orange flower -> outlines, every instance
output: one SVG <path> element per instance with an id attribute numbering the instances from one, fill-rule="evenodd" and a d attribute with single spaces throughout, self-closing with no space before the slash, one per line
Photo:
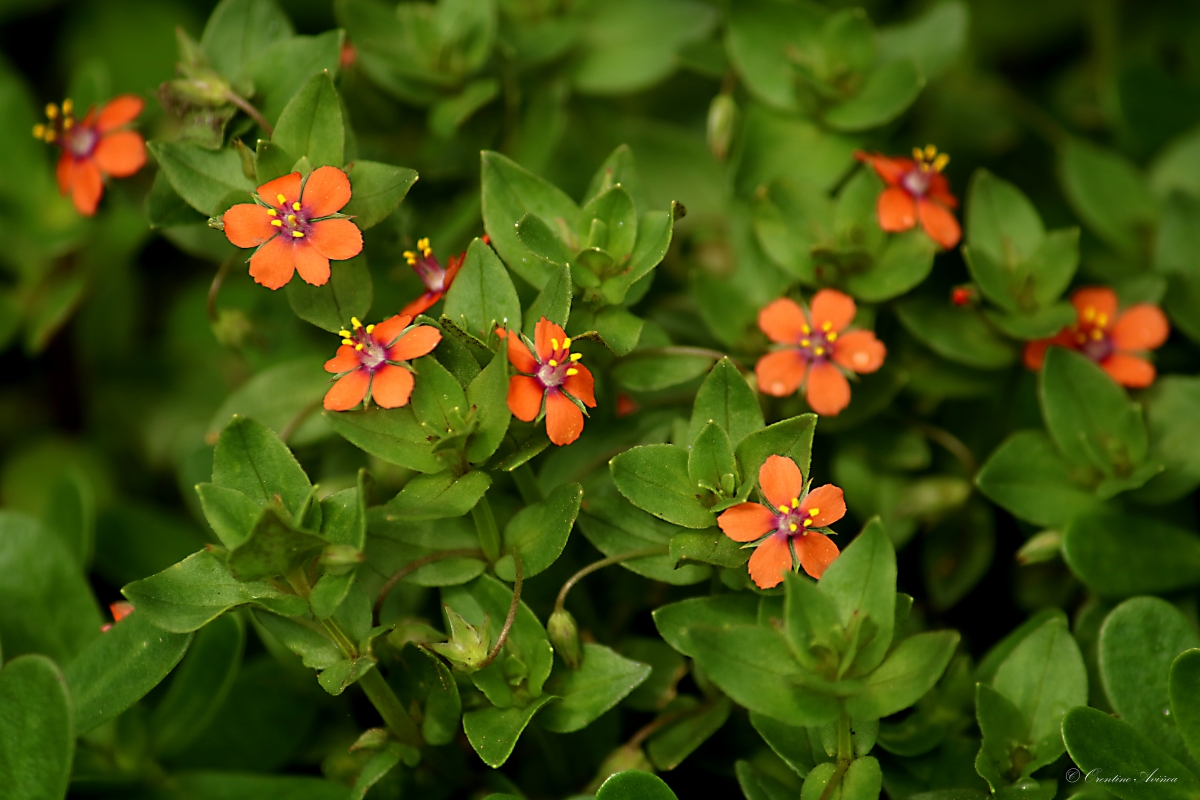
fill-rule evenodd
<path id="1" fill-rule="evenodd" d="M 1071 299 L 1077 314 L 1076 323 L 1062 330 L 1054 337 L 1027 342 L 1024 352 L 1024 363 L 1030 370 L 1040 370 L 1048 346 L 1059 346 L 1080 352 L 1098 364 L 1120 385 L 1133 388 L 1146 387 L 1155 380 L 1156 368 L 1144 358 L 1132 353 L 1157 349 L 1169 336 L 1169 324 L 1165 315 L 1157 306 L 1145 303 L 1133 305 L 1122 312 L 1118 312 L 1118 297 L 1112 289 L 1105 287 L 1083 287 L 1073 293 Z"/>
<path id="2" fill-rule="evenodd" d="M 542 316 L 535 328 L 535 343 L 515 333 L 496 332 L 505 336 L 509 361 L 521 374 L 511 376 L 507 398 L 508 407 L 518 419 L 527 422 L 535 420 L 542 411 L 544 397 L 547 434 L 554 445 L 567 445 L 577 440 L 583 430 L 584 416 L 580 403 L 590 408 L 596 407 L 593 376 L 588 369 L 579 363 L 582 354 L 570 352 L 571 341 L 560 326 Z"/>
<path id="3" fill-rule="evenodd" d="M 82 120 L 74 119 L 72 100 L 64 100 L 61 109 L 53 103 L 46 106 L 47 124 L 37 124 L 33 130 L 34 136 L 61 148 L 62 152 L 57 165 L 56 176 L 60 191 L 64 196 L 70 193 L 75 207 L 79 213 L 88 216 L 94 215 L 103 193 L 103 178 L 107 176 L 123 178 L 134 175 L 146 162 L 144 141 L 140 134 L 122 128 L 137 119 L 144 106 L 142 98 L 132 95 L 120 95 L 105 105 L 97 113 L 91 108 Z"/>
<path id="4" fill-rule="evenodd" d="M 803 474 L 792 459 L 772 454 L 759 469 L 759 491 L 770 506 L 749 502 L 730 507 L 719 516 L 718 525 L 729 538 L 740 543 L 758 542 L 748 565 L 749 575 L 760 589 L 772 588 L 782 582 L 784 570 L 794 569 L 795 560 L 811 576 L 818 579 L 839 554 L 838 548 L 821 530 L 837 521 L 845 515 L 846 509 L 842 489 L 828 484 L 806 492 Z"/>
<path id="5" fill-rule="evenodd" d="M 842 369 L 854 373 L 870 373 L 879 369 L 886 357 L 886 348 L 869 330 L 844 331 L 856 315 L 856 305 L 850 297 L 836 290 L 824 289 L 817 292 L 812 301 L 811 312 L 807 312 L 791 299 L 783 298 L 774 301 L 759 312 L 758 323 L 761 330 L 774 342 L 784 346 L 762 357 L 755 368 L 759 389 L 766 394 L 783 397 L 792 394 L 805 382 L 805 401 L 820 415 L 838 415 L 850 402 L 850 387 Z"/>
<path id="6" fill-rule="evenodd" d="M 335 356 L 324 364 L 325 371 L 337 374 L 338 378 L 324 397 L 324 409 L 336 411 L 350 410 L 367 400 L 387 409 L 402 407 L 408 403 L 414 386 L 413 370 L 407 362 L 430 353 L 441 340 L 441 332 L 431 326 L 410 326 L 412 316 L 396 315 L 376 325 L 363 326 L 357 318 L 352 318 L 353 332 L 342 330 L 343 341 Z"/>
<path id="7" fill-rule="evenodd" d="M 418 251 L 405 251 L 404 256 L 409 266 L 411 266 L 426 287 L 426 291 L 419 297 L 407 304 L 400 313 L 414 316 L 423 312 L 440 300 L 449 289 L 465 258 L 465 252 L 449 258 L 444 269 L 433 254 L 428 238 L 421 238 L 417 244 Z"/>
<path id="8" fill-rule="evenodd" d="M 859 161 L 870 164 L 887 186 L 879 195 L 877 203 L 877 216 L 882 229 L 890 233 L 902 232 L 913 228 L 919 220 L 926 233 L 943 248 L 953 248 L 961 239 L 961 229 L 951 210 L 958 206 L 957 199 L 950 193 L 948 183 L 942 172 L 950 158 L 945 154 L 939 154 L 932 144 L 923 149 L 917 148 L 913 150 L 914 159 L 888 157 L 878 153 L 870 154 L 858 150 L 854 155 Z"/>
<path id="9" fill-rule="evenodd" d="M 317 286 L 324 285 L 330 277 L 330 260 L 345 260 L 358 255 L 362 249 L 362 235 L 356 225 L 339 212 L 349 201 L 352 194 L 349 180 L 345 172 L 333 166 L 323 166 L 314 170 L 305 181 L 297 171 L 259 186 L 254 203 L 233 205 L 222 217 L 227 238 L 237 247 L 257 248 L 250 260 L 250 273 L 256 282 L 274 290 L 286 285 L 297 270 L 305 282 Z"/>
<path id="10" fill-rule="evenodd" d="M 107 632 L 115 625 L 131 614 L 135 609 L 131 602 L 124 601 L 113 602 L 109 607 L 114 622 L 102 625 L 101 632 Z"/>

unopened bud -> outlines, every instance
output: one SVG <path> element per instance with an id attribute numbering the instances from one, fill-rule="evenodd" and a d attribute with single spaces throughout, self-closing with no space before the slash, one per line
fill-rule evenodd
<path id="1" fill-rule="evenodd" d="M 363 732 L 360 736 L 350 748 L 350 752 L 362 749 L 369 750 L 380 750 L 387 744 L 389 735 L 386 729 L 382 728 L 372 728 Z"/>
<path id="2" fill-rule="evenodd" d="M 617 773 L 629 770 L 635 770 L 654 773 L 655 769 L 643 750 L 640 746 L 625 744 L 612 751 L 602 763 L 595 776 L 585 789 L 586 793 L 595 793 L 608 778 Z"/>
<path id="3" fill-rule="evenodd" d="M 1023 565 L 1046 562 L 1059 557 L 1062 549 L 1062 532 L 1055 530 L 1045 530 L 1033 536 L 1016 552 L 1016 560 Z"/>
<path id="4" fill-rule="evenodd" d="M 451 628 L 451 634 L 448 642 L 427 645 L 430 649 L 446 658 L 454 667 L 466 672 L 473 672 L 486 660 L 490 644 L 490 638 L 486 633 L 486 625 L 481 629 L 472 625 L 448 606 L 444 609 Z"/>
<path id="5" fill-rule="evenodd" d="M 566 609 L 560 608 L 554 611 L 547 622 L 547 632 L 554 648 L 567 666 L 572 669 L 576 669 L 580 666 L 582 659 L 582 654 L 577 624 L 572 615 Z"/>
<path id="6" fill-rule="evenodd" d="M 324 549 L 320 557 L 320 562 L 327 572 L 337 575 L 346 573 L 364 561 L 364 556 L 362 552 L 351 545 L 339 544 L 329 544 Z"/>
<path id="7" fill-rule="evenodd" d="M 739 113 L 737 105 L 732 96 L 723 93 L 716 96 L 711 103 L 707 120 L 707 137 L 710 150 L 715 158 L 723 161 L 728 155 Z"/>
<path id="8" fill-rule="evenodd" d="M 242 170 L 246 178 L 252 181 L 256 180 L 256 155 L 239 139 L 235 139 L 233 144 L 240 157 Z"/>

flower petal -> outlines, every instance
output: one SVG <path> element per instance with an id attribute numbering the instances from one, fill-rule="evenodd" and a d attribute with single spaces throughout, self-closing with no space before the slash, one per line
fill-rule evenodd
<path id="1" fill-rule="evenodd" d="M 514 331 L 507 334 L 507 350 L 510 363 L 520 372 L 532 374 L 536 372 L 539 366 L 523 339 Z"/>
<path id="2" fill-rule="evenodd" d="M 361 364 L 360 360 L 354 347 L 350 345 L 341 345 L 338 349 L 334 357 L 325 362 L 324 369 L 328 372 L 336 374 L 346 372 L 358 368 Z"/>
<path id="3" fill-rule="evenodd" d="M 773 509 L 791 509 L 791 501 L 798 498 L 803 490 L 804 480 L 800 469 L 792 459 L 777 455 L 770 455 L 759 469 L 759 486 L 764 496 Z"/>
<path id="4" fill-rule="evenodd" d="M 541 410 L 544 391 L 542 385 L 532 377 L 520 375 L 510 377 L 507 399 L 508 406 L 513 415 L 524 422 L 531 422 L 537 417 Z"/>
<path id="5" fill-rule="evenodd" d="M 594 377 L 590 371 L 581 364 L 575 363 L 571 368 L 577 370 L 577 374 L 566 377 L 562 386 L 565 391 L 573 397 L 583 402 L 586 407 L 593 408 L 597 407 L 594 395 Z"/>
<path id="6" fill-rule="evenodd" d="M 1100 363 L 1101 368 L 1120 385 L 1131 388 L 1142 388 L 1150 385 L 1156 377 L 1156 369 L 1151 363 L 1142 358 L 1118 352 L 1112 355 Z"/>
<path id="7" fill-rule="evenodd" d="M 328 282 L 330 275 L 330 261 L 306 240 L 300 239 L 292 242 L 293 255 L 295 268 L 305 282 L 314 286 L 321 286 Z M 284 237 L 279 237 L 285 241 Z"/>
<path id="8" fill-rule="evenodd" d="M 568 445 L 577 440 L 583 431 L 584 419 L 582 411 L 561 390 L 551 390 L 546 392 L 546 428 L 550 441 L 559 446 Z"/>
<path id="9" fill-rule="evenodd" d="M 371 381 L 371 376 L 366 370 L 357 369 L 340 378 L 325 395 L 323 404 L 325 409 L 336 411 L 346 411 L 354 408 L 363 402 Z"/>
<path id="10" fill-rule="evenodd" d="M 884 344 L 878 340 L 872 331 L 856 330 L 841 335 L 833 344 L 833 358 L 839 365 L 856 373 L 865 374 L 874 372 L 882 366 L 887 352 Z"/>
<path id="11" fill-rule="evenodd" d="M 65 196 L 71 191 L 74 179 L 74 171 L 75 161 L 74 157 L 64 151 L 60 156 L 56 168 L 56 178 L 58 187 L 61 194 Z"/>
<path id="12" fill-rule="evenodd" d="M 900 157 L 893 158 L 877 153 L 866 153 L 858 150 L 854 155 L 857 160 L 870 165 L 884 182 L 889 185 L 894 185 L 900 181 L 904 175 L 915 167 L 915 163 L 912 159 Z"/>
<path id="13" fill-rule="evenodd" d="M 809 372 L 805 396 L 806 401 L 812 410 L 820 415 L 835 416 L 849 404 L 851 393 L 848 381 L 838 368 L 829 362 L 815 364 Z"/>
<path id="14" fill-rule="evenodd" d="M 1107 287 L 1082 287 L 1073 293 L 1070 301 L 1075 308 L 1079 319 L 1090 324 L 1101 315 L 1107 316 L 1107 323 L 1104 327 L 1110 326 L 1115 322 L 1118 308 L 1118 299 L 1115 291 Z"/>
<path id="15" fill-rule="evenodd" d="M 829 537 L 819 532 L 814 531 L 801 536 L 792 538 L 797 556 L 806 573 L 816 579 L 820 579 L 824 571 L 840 554 L 837 547 Z"/>
<path id="16" fill-rule="evenodd" d="M 251 257 L 249 271 L 255 282 L 274 290 L 286 285 L 291 279 L 295 271 L 295 265 L 292 244 L 278 236 L 259 247 Z"/>
<path id="17" fill-rule="evenodd" d="M 427 310 L 443 298 L 444 292 L 426 292 L 421 295 L 404 306 L 401 310 L 401 314 L 415 316 Z"/>
<path id="18" fill-rule="evenodd" d="M 441 340 L 443 334 L 438 329 L 428 325 L 420 325 L 403 334 L 387 352 L 388 359 L 394 361 L 409 361 L 427 354 L 433 350 Z"/>
<path id="19" fill-rule="evenodd" d="M 1169 323 L 1164 313 L 1156 305 L 1142 303 L 1130 307 L 1120 314 L 1112 331 L 1112 341 L 1118 350 L 1151 350 L 1160 347 L 1169 336 Z"/>
<path id="20" fill-rule="evenodd" d="M 804 379 L 807 367 L 807 361 L 798 349 L 787 348 L 766 354 L 756 363 L 755 370 L 759 390 L 765 394 L 781 397 L 793 394 Z"/>
<path id="21" fill-rule="evenodd" d="M 787 537 L 776 535 L 768 538 L 758 545 L 750 559 L 748 567 L 750 577 L 759 588 L 766 589 L 776 587 L 783 579 L 783 573 L 792 568 L 792 556 Z"/>
<path id="22" fill-rule="evenodd" d="M 958 208 L 958 199 L 949 191 L 949 183 L 944 174 L 940 173 L 935 173 L 930 180 L 929 186 L 926 193 L 926 197 L 951 209 Z"/>
<path id="23" fill-rule="evenodd" d="M 350 219 L 328 219 L 310 224 L 307 240 L 319 253 L 332 260 L 345 260 L 354 257 L 362 251 L 363 243 L 361 231 Z"/>
<path id="24" fill-rule="evenodd" d="M 257 190 L 258 196 L 266 203 L 274 207 L 289 206 L 300 199 L 302 178 L 301 173 L 297 171 L 280 177 L 259 186 Z M 282 194 L 285 200 L 281 203 L 277 197 Z"/>
<path id="25" fill-rule="evenodd" d="M 134 121 L 144 108 L 144 101 L 141 97 L 131 94 L 124 94 L 113 99 L 103 106 L 95 120 L 95 126 L 100 133 L 106 133 L 116 128 Z"/>
<path id="26" fill-rule="evenodd" d="M 745 502 L 729 508 L 718 517 L 718 527 L 733 541 L 744 543 L 756 540 L 777 527 L 777 516 L 769 509 L 757 503 Z"/>
<path id="27" fill-rule="evenodd" d="M 146 162 L 145 145 L 141 135 L 132 131 L 118 131 L 102 137 L 93 153 L 93 160 L 102 173 L 118 178 L 130 176 L 137 172 Z"/>
<path id="28" fill-rule="evenodd" d="M 402 312 L 387 319 L 375 325 L 371 334 L 376 341 L 386 347 L 392 346 L 404 331 L 412 322 L 412 316 Z"/>
<path id="29" fill-rule="evenodd" d="M 448 291 L 450 287 L 462 266 L 465 259 L 465 252 L 456 256 L 452 256 L 448 259 L 443 278 L 443 290 Z"/>
<path id="30" fill-rule="evenodd" d="M 905 190 L 899 187 L 893 186 L 882 191 L 877 200 L 877 215 L 880 226 L 886 232 L 902 232 L 911 229 L 916 223 L 916 203 L 912 196 Z"/>
<path id="31" fill-rule="evenodd" d="M 839 291 L 831 289 L 822 289 L 815 294 L 811 303 L 811 313 L 814 327 L 820 330 L 831 330 L 835 332 L 840 332 L 852 322 L 856 313 L 856 305 L 853 299 L 847 295 Z M 824 328 L 826 323 L 830 325 L 829 329 Z"/>
<path id="32" fill-rule="evenodd" d="M 103 193 L 103 186 L 100 171 L 92 161 L 76 159 L 73 168 L 73 175 L 71 184 L 73 204 L 79 213 L 86 216 L 94 215 Z"/>
<path id="33" fill-rule="evenodd" d="M 1034 371 L 1039 371 L 1044 363 L 1046 351 L 1055 341 L 1051 338 L 1045 338 L 1027 342 L 1024 347 L 1022 356 L 1023 362 L 1027 369 Z"/>
<path id="34" fill-rule="evenodd" d="M 389 409 L 402 407 L 408 403 L 414 384 L 414 379 L 412 374 L 407 368 L 386 364 L 375 371 L 371 385 L 371 395 L 373 402 L 382 408 Z"/>
<path id="35" fill-rule="evenodd" d="M 772 302 L 760 310 L 758 316 L 758 325 L 771 341 L 782 344 L 795 344 L 804 334 L 804 329 L 808 324 L 808 320 L 800 306 L 790 298 L 781 298 Z"/>
<path id="36" fill-rule="evenodd" d="M 351 185 L 345 172 L 334 166 L 322 166 L 312 172 L 303 186 L 301 200 L 302 207 L 308 214 L 310 219 L 328 216 L 341 210 L 351 199 Z"/>
<path id="37" fill-rule="evenodd" d="M 817 515 L 811 516 L 813 527 L 825 527 L 830 525 L 844 517 L 846 512 L 843 490 L 836 486 L 828 484 L 813 489 L 801 502 L 800 509 L 807 515 L 813 510 L 817 511 Z"/>
<path id="38" fill-rule="evenodd" d="M 243 248 L 258 247 L 278 235 L 279 229 L 270 224 L 272 219 L 265 207 L 254 203 L 233 205 L 223 214 L 224 231 L 229 241 L 236 246 Z"/>
<path id="39" fill-rule="evenodd" d="M 950 249 L 956 246 L 961 238 L 961 228 L 957 220 L 949 209 L 939 203 L 927 198 L 922 198 L 917 205 L 918 216 L 925 231 L 935 242 L 945 249 Z"/>
<path id="40" fill-rule="evenodd" d="M 556 348 L 550 343 L 552 339 L 557 341 L 560 348 L 567 337 L 562 327 L 542 316 L 535 327 L 535 335 L 534 339 L 536 351 L 540 361 L 543 363 L 552 358 Z"/>

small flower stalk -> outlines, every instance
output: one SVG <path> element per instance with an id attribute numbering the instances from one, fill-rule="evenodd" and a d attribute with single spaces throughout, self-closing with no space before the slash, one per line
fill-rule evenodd
<path id="1" fill-rule="evenodd" d="M 384 409 L 398 408 L 408 404 L 414 385 L 414 370 L 408 362 L 431 352 L 441 340 L 442 333 L 432 326 L 411 324 L 412 318 L 406 315 L 396 315 L 381 323 L 364 326 L 356 317 L 352 319 L 351 330 L 340 330 L 343 339 L 336 355 L 324 364 L 325 370 L 336 375 L 336 382 L 324 397 L 324 409 L 334 411 L 347 411 L 371 402 Z"/>
<path id="2" fill-rule="evenodd" d="M 590 371 L 580 363 L 583 354 L 571 352 L 571 340 L 559 325 L 543 317 L 536 325 L 534 343 L 517 333 L 497 332 L 507 338 L 507 351 L 510 363 L 520 374 L 510 377 L 507 403 L 514 416 L 525 422 L 533 422 L 544 414 L 549 440 L 559 446 L 571 444 L 580 437 L 584 424 L 584 407 L 595 408 L 594 379 Z"/>

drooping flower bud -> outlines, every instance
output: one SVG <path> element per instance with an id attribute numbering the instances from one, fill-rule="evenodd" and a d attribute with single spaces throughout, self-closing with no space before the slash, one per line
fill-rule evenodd
<path id="1" fill-rule="evenodd" d="M 449 642 L 429 644 L 429 648 L 446 658 L 456 668 L 466 672 L 474 672 L 487 658 L 491 639 L 486 632 L 486 625 L 480 628 L 473 626 L 447 605 L 445 609 L 451 630 Z"/>
<path id="2" fill-rule="evenodd" d="M 715 158 L 723 161 L 728 155 L 739 113 L 738 107 L 732 96 L 722 93 L 715 96 L 710 106 L 707 121 L 707 137 L 710 150 Z"/>
<path id="3" fill-rule="evenodd" d="M 569 668 L 576 669 L 580 666 L 582 659 L 582 654 L 577 624 L 570 612 L 562 608 L 558 608 L 552 614 L 547 623 L 547 632 L 555 650 Z"/>

